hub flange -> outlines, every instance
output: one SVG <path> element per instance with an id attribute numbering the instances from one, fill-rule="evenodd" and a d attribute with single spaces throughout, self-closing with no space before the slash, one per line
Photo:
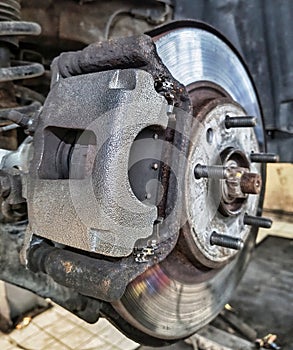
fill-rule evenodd
<path id="1" fill-rule="evenodd" d="M 216 232 L 245 241 L 249 233 L 249 228 L 243 225 L 243 217 L 246 212 L 256 214 L 259 197 L 248 193 L 251 192 L 259 193 L 261 184 L 260 167 L 249 162 L 249 154 L 253 151 L 258 152 L 258 145 L 253 127 L 242 128 L 226 128 L 225 123 L 227 116 L 231 118 L 239 116 L 245 117 L 246 113 L 241 106 L 225 98 L 214 100 L 203 107 L 194 121 L 193 130 L 191 138 L 192 142 L 188 160 L 189 168 L 186 177 L 186 203 L 189 234 L 184 234 L 196 259 L 202 264 L 211 268 L 219 267 L 228 262 L 238 252 L 229 248 L 210 244 L 212 232 Z M 210 168 L 210 176 L 204 177 L 194 176 L 194 172 L 199 175 L 203 165 L 207 166 L 207 175 Z"/>

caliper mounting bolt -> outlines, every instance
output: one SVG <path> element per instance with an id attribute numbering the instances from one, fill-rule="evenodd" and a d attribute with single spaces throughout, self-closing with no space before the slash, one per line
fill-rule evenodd
<path id="1" fill-rule="evenodd" d="M 279 162 L 279 156 L 273 153 L 252 153 L 251 152 L 250 157 L 251 162 L 260 163 L 274 163 Z"/>
<path id="2" fill-rule="evenodd" d="M 210 244 L 213 245 L 220 246 L 236 250 L 240 250 L 243 248 L 244 244 L 243 240 L 235 237 L 222 234 L 218 234 L 217 232 L 213 231 L 210 237 Z"/>
<path id="3" fill-rule="evenodd" d="M 250 127 L 254 127 L 256 124 L 256 117 L 250 116 L 241 116 L 231 117 L 227 115 L 225 119 L 225 126 L 227 129 L 231 128 Z"/>
<path id="4" fill-rule="evenodd" d="M 254 216 L 246 215 L 245 214 L 243 223 L 246 225 L 248 225 L 260 227 L 269 229 L 272 225 L 272 220 L 269 218 Z"/>

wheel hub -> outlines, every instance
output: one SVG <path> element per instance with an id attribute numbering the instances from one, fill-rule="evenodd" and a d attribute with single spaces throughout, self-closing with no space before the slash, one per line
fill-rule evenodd
<path id="1" fill-rule="evenodd" d="M 260 166 L 249 162 L 249 154 L 253 151 L 258 152 L 259 148 L 253 128 L 227 128 L 225 124 L 226 116 L 235 117 L 246 114 L 242 107 L 237 104 L 226 99 L 215 99 L 204 107 L 195 119 L 192 134 L 192 144 L 188 158 L 189 169 L 186 176 L 186 203 L 189 232 L 189 237 L 185 236 L 195 256 L 203 265 L 213 268 L 218 267 L 230 260 L 238 252 L 235 250 L 211 244 L 211 234 L 215 232 L 230 236 L 245 241 L 251 228 L 243 226 L 243 218 L 246 212 L 255 215 L 257 210 L 258 202 L 258 196 L 248 195 L 248 186 L 245 187 L 246 179 L 253 177 L 258 184 L 257 193 L 259 193 L 261 181 L 259 173 Z"/>

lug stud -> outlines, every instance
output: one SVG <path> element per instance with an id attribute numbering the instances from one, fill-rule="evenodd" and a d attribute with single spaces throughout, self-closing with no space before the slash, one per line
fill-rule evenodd
<path id="1" fill-rule="evenodd" d="M 279 156 L 275 154 L 271 153 L 252 153 L 251 152 L 250 157 L 251 162 L 262 163 L 274 163 L 279 162 Z"/>
<path id="2" fill-rule="evenodd" d="M 244 244 L 243 240 L 239 238 L 234 237 L 222 234 L 218 234 L 218 233 L 214 231 L 211 235 L 210 238 L 210 244 L 224 247 L 236 250 L 240 250 L 243 248 Z"/>
<path id="3" fill-rule="evenodd" d="M 226 173 L 226 168 L 221 166 L 210 166 L 197 164 L 194 169 L 194 175 L 196 179 L 204 178 L 223 179 L 226 177 L 225 171 Z"/>
<path id="4" fill-rule="evenodd" d="M 250 127 L 254 127 L 256 124 L 256 117 L 250 116 L 240 116 L 234 117 L 226 116 L 225 121 L 225 126 L 227 129 L 232 128 Z"/>
<path id="5" fill-rule="evenodd" d="M 260 227 L 269 229 L 272 225 L 272 220 L 269 218 L 261 217 L 246 215 L 244 217 L 244 221 L 243 221 L 245 225 L 248 225 Z"/>

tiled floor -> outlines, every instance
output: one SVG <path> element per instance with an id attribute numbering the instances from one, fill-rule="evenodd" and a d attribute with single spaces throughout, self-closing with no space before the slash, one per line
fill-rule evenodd
<path id="1" fill-rule="evenodd" d="M 123 350 L 131 350 L 136 349 L 139 345 L 128 339 L 115 328 L 106 320 L 101 318 L 96 324 L 92 325 L 88 324 L 55 304 L 54 307 L 37 316 L 25 327 L 21 329 L 16 329 L 8 335 L 0 334 L 0 350 L 17 350 L 21 349 L 26 350 Z"/>
<path id="2" fill-rule="evenodd" d="M 127 338 L 112 326 L 109 322 L 104 319 L 100 319 L 97 324 L 91 325 L 86 323 L 57 305 L 34 318 L 27 326 L 21 329 L 16 329 L 8 335 L 0 334 L 0 350 L 101 350 L 132 350 L 138 348 L 139 344 L 137 344 Z M 293 223 L 289 223 L 280 221 L 274 221 L 272 228 L 270 230 L 260 229 L 257 241 L 258 243 L 268 235 L 273 235 L 293 238 Z"/>

